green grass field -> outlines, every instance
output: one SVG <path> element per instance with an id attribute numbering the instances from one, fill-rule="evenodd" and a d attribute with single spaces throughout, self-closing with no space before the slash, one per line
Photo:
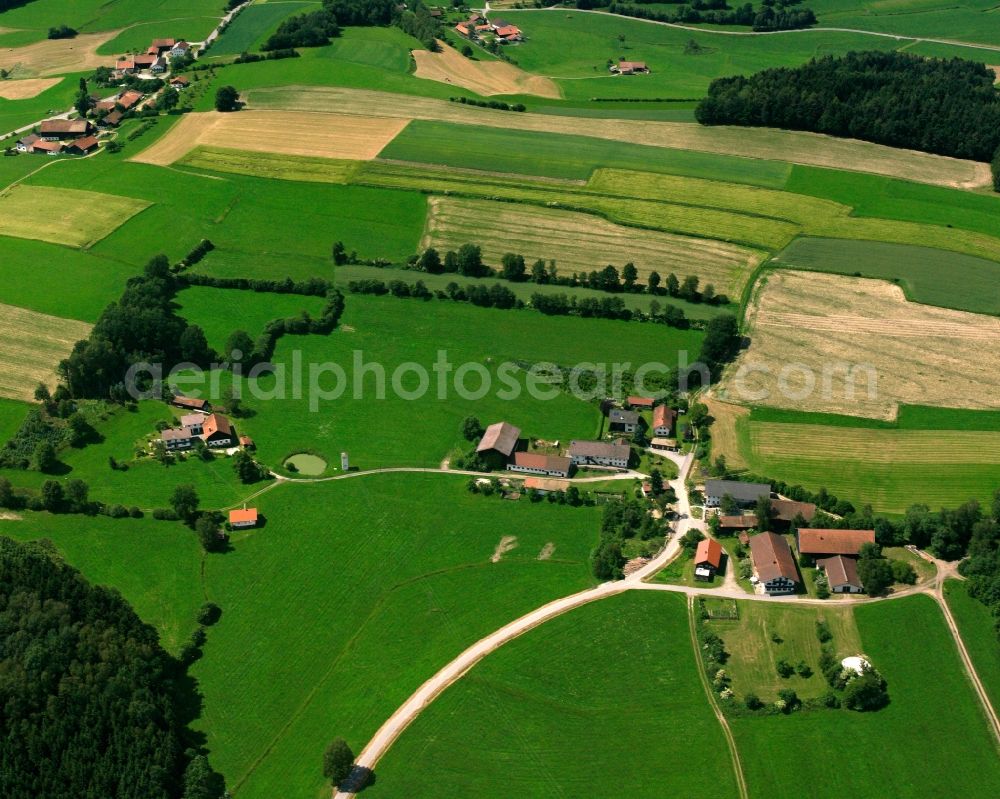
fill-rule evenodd
<path id="1" fill-rule="evenodd" d="M 297 316 L 302 310 L 318 317 L 325 304 L 325 299 L 320 297 L 262 292 L 261 293 L 194 286 L 184 290 L 177 296 L 178 313 L 185 318 L 197 319 L 205 331 L 210 346 L 222 353 L 229 336 L 236 329 L 246 330 L 254 340 L 262 331 L 270 320 Z M 221 313 L 220 309 L 232 309 L 237 314 Z"/>
<path id="2" fill-rule="evenodd" d="M 63 113 L 71 107 L 78 88 L 78 79 L 90 73 L 77 73 L 68 75 L 59 82 L 32 98 L 17 100 L 0 99 L 0 134 L 19 129 L 57 113 Z M 27 154 L 14 158 L 5 157 L 4 161 L 30 162 L 36 168 L 44 162 L 44 156 Z M 17 137 L 3 143 L 4 147 L 14 145 Z M 0 25 L 3 25 L 3 15 L 0 15 Z"/>
<path id="3" fill-rule="evenodd" d="M 898 0 L 891 2 L 876 0 L 813 0 L 810 5 L 816 13 L 821 26 L 845 27 L 913 36 L 924 36 L 987 43 L 1000 46 L 1000 39 L 995 26 L 996 5 L 990 0 L 966 0 L 958 5 L 942 0 Z"/>
<path id="4" fill-rule="evenodd" d="M 0 441 L 6 442 L 14 434 L 21 424 L 30 408 L 29 404 L 24 402 L 5 398 L 0 398 Z"/>
<path id="5" fill-rule="evenodd" d="M 944 587 L 946 600 L 959 628 L 960 633 L 977 672 L 995 709 L 1000 704 L 1000 645 L 998 645 L 995 621 L 989 609 L 977 599 L 970 597 L 965 582 L 958 580 L 947 580 Z"/>
<path id="6" fill-rule="evenodd" d="M 1000 314 L 1000 263 L 957 253 L 921 247 L 870 241 L 853 241 L 841 239 L 798 238 L 770 262 L 784 267 L 892 280 L 902 287 L 908 299 L 915 302 L 988 314 Z"/>
<path id="7" fill-rule="evenodd" d="M 860 654 L 861 643 L 851 608 L 831 603 L 822 609 L 745 601 L 739 603 L 739 621 L 715 620 L 708 622 L 709 627 L 722 638 L 730 657 L 725 666 L 732 679 L 732 686 L 738 700 L 753 691 L 765 702 L 774 702 L 781 688 L 791 688 L 802 698 L 819 697 L 829 689 L 819 669 L 820 643 L 816 635 L 815 625 L 818 619 L 825 619 L 833 635 L 833 644 L 838 657 Z M 784 659 L 793 666 L 804 660 L 814 672 L 808 679 L 795 674 L 788 678 L 779 677 L 775 663 Z M 780 643 L 772 640 L 774 633 L 781 639 Z"/>
<path id="8" fill-rule="evenodd" d="M 995 745 L 940 612 L 930 597 L 918 596 L 857 607 L 854 612 L 864 652 L 887 681 L 891 704 L 877 713 L 826 710 L 782 716 L 732 718 L 730 723 L 739 748 L 751 795 L 794 795 L 822 799 L 842 794 L 864 799 L 881 799 L 886 796 L 919 799 L 958 795 L 986 799 L 1000 791 L 1000 766 Z M 919 763 L 919 779 L 914 779 L 914 764 Z"/>
<path id="9" fill-rule="evenodd" d="M 262 460 L 275 467 L 296 451 L 315 451 L 332 464 L 345 449 L 360 468 L 402 465 L 434 467 L 457 446 L 469 447 L 460 437 L 460 424 L 467 415 L 478 415 L 484 423 L 504 419 L 522 428 L 525 435 L 562 440 L 595 436 L 599 420 L 597 406 L 560 392 L 551 399 L 536 399 L 528 393 L 523 372 L 510 372 L 521 388 L 515 400 L 500 397 L 505 384 L 497 379 L 501 363 L 550 361 L 561 364 L 647 362 L 651 350 L 662 363 L 672 363 L 681 348 L 693 353 L 699 348 L 702 333 L 632 322 L 545 316 L 533 311 L 504 311 L 439 300 L 426 301 L 351 295 L 339 328 L 328 336 L 286 336 L 280 340 L 273 359 L 285 369 L 285 399 L 258 399 L 245 390 L 244 401 L 255 414 L 240 421 L 244 431 L 255 439 Z M 466 363 L 480 363 L 491 376 L 488 394 L 478 399 L 463 399 L 446 376 L 444 400 L 439 398 L 438 373 L 431 371 L 441 349 L 454 370 Z M 310 410 L 309 365 L 330 363 L 340 365 L 345 371 L 344 392 L 337 400 L 317 393 L 316 411 Z M 392 388 L 392 375 L 403 363 L 421 364 L 428 372 L 428 394 L 418 401 L 405 399 Z M 366 364 L 381 364 L 385 371 L 385 399 L 377 399 L 377 380 L 370 370 L 361 378 L 361 392 L 355 396 L 355 357 Z M 301 359 L 304 388 L 297 398 L 290 386 L 296 357 Z M 332 392 L 339 381 L 333 374 L 317 371 L 317 382 L 323 391 Z M 415 374 L 401 375 L 398 382 L 405 392 L 419 387 Z M 479 392 L 482 384 L 476 371 L 463 378 L 470 392 Z M 274 393 L 274 380 L 266 377 L 257 384 L 265 396 Z M 248 295 L 242 302 L 266 302 L 260 295 Z M 201 324 L 204 320 L 189 316 L 189 320 Z"/>
<path id="10" fill-rule="evenodd" d="M 73 0 L 36 0 L 30 3 L 0 14 L 0 23 L 3 27 L 44 30 L 64 23 L 83 31 L 103 31 L 148 22 L 174 20 L 205 15 L 208 11 L 204 0 L 158 0 L 150 9 L 150 4 L 140 0 Z M 212 14 L 217 10 L 213 3 L 210 7 Z"/>
<path id="11" fill-rule="evenodd" d="M 156 627 L 164 647 L 176 654 L 196 626 L 197 611 L 204 601 L 201 580 L 201 549 L 193 533 L 180 524 L 153 520 L 147 516 L 141 520 L 25 512 L 19 520 L 0 519 L 0 534 L 20 540 L 50 539 L 61 555 L 90 581 L 118 589 L 144 621 Z"/>
<path id="12" fill-rule="evenodd" d="M 257 49 L 285 18 L 322 7 L 319 2 L 283 2 L 277 3 L 254 4 L 242 11 L 213 45 L 209 51 L 210 57 L 238 55 L 243 52 Z"/>
<path id="13" fill-rule="evenodd" d="M 210 631 L 205 657 L 193 669 L 206 700 L 198 727 L 206 733 L 213 764 L 226 775 L 229 789 L 244 798 L 318 795 L 322 792 L 321 759 L 327 741 L 342 734 L 358 751 L 386 717 L 427 678 L 479 638 L 546 601 L 583 588 L 591 583 L 586 558 L 596 539 L 599 514 L 595 509 L 510 502 L 467 494 L 463 478 L 438 475 L 384 475 L 309 486 L 283 486 L 262 496 L 257 504 L 267 519 L 266 526 L 236 540 L 232 553 L 207 557 L 204 580 L 207 597 L 224 608 L 221 622 Z M 502 536 L 517 530 L 518 546 L 494 564 L 490 559 Z M 536 559 L 547 542 L 556 546 L 551 560 Z"/>
<path id="14" fill-rule="evenodd" d="M 375 796 L 438 797 L 444 789 L 449 797 L 477 797 L 507 793 L 537 797 L 585 796 L 604 781 L 618 797 L 700 796 L 709 785 L 712 797 L 737 796 L 727 748 L 697 675 L 683 599 L 677 596 L 633 592 L 584 606 L 531 631 L 494 652 L 428 707 L 388 752 L 376 769 L 376 783 L 365 792 Z"/>

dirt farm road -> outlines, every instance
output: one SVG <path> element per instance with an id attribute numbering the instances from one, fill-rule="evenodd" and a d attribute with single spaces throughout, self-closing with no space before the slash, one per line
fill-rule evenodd
<path id="1" fill-rule="evenodd" d="M 469 647 L 420 686 L 383 724 L 356 758 L 354 772 L 343 789 L 333 789 L 333 799 L 351 799 L 363 786 L 365 780 L 395 741 L 426 707 L 484 658 L 508 642 L 554 618 L 583 605 L 631 590 L 664 591 L 685 594 L 691 603 L 699 595 L 755 601 L 829 605 L 830 600 L 748 593 L 727 586 L 711 589 L 645 582 L 680 553 L 680 538 L 692 527 L 703 529 L 703 522 L 692 518 L 686 482 L 694 460 L 692 454 L 663 453 L 678 465 L 679 476 L 669 483 L 678 496 L 677 508 L 679 516 L 675 532 L 660 553 L 640 569 L 621 580 L 610 582 L 552 601 L 509 623 Z M 955 576 L 955 565 L 936 560 L 921 552 L 924 559 L 933 560 L 938 569 L 933 588 L 917 586 L 897 592 L 887 597 L 871 597 L 843 600 L 856 604 L 886 601 L 920 593 L 931 595 L 941 607 L 968 676 L 977 693 L 992 730 L 1000 743 L 1000 721 L 977 674 L 943 596 L 944 579 Z M 732 736 L 727 735 L 735 772 L 743 797 L 746 790 L 739 757 Z M 432 469 L 385 469 L 374 472 L 404 471 L 450 473 Z M 722 719 L 724 733 L 729 730 Z"/>

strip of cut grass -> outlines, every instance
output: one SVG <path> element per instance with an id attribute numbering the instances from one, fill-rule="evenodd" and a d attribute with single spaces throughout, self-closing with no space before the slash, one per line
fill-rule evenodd
<path id="1" fill-rule="evenodd" d="M 774 258 L 772 263 L 793 268 L 892 280 L 902 287 L 911 301 L 980 313 L 1000 314 L 1000 263 L 957 253 L 916 246 L 872 241 L 852 241 L 840 239 L 798 238 Z"/>
<path id="2" fill-rule="evenodd" d="M 959 580 L 947 580 L 944 586 L 945 598 L 959 628 L 959 632 L 968 651 L 978 675 L 984 686 L 994 708 L 1000 706 L 1000 644 L 997 639 L 996 620 L 986 605 L 969 595 L 966 582 Z"/>
<path id="3" fill-rule="evenodd" d="M 230 24 L 210 49 L 209 55 L 213 57 L 237 55 L 255 48 L 287 17 L 321 7 L 318 2 L 284 2 L 274 3 L 254 4 L 242 11 Z"/>
<path id="4" fill-rule="evenodd" d="M 991 735 L 938 608 L 928 596 L 917 596 L 856 607 L 854 613 L 865 655 L 887 680 L 891 703 L 877 713 L 825 710 L 781 716 L 731 718 L 730 724 L 738 746 L 751 795 L 796 795 L 826 799 L 834 792 L 864 799 L 881 799 L 886 796 L 917 799 L 959 795 L 985 799 L 1000 791 L 1000 764 Z M 920 763 L 919 779 L 913 779 L 913 763 Z M 794 741 L 799 757 L 788 752 L 789 741 Z M 878 751 L 878 765 L 871 765 L 871 752 Z"/>
<path id="5" fill-rule="evenodd" d="M 211 630 L 205 656 L 193 669 L 206 700 L 199 726 L 206 734 L 214 765 L 226 775 L 229 788 L 245 797 L 312 796 L 330 788 L 321 775 L 322 753 L 334 729 L 358 751 L 384 720 L 426 679 L 476 640 L 544 602 L 590 585 L 587 555 L 596 540 L 597 509 L 510 502 L 468 494 L 463 478 L 438 475 L 379 475 L 323 484 L 282 486 L 257 500 L 267 525 L 235 540 L 233 552 L 206 558 L 205 579 L 208 598 L 223 607 L 223 619 Z M 490 558 L 503 536 L 516 531 L 518 545 L 493 564 Z M 555 546 L 554 557 L 543 561 L 536 558 L 548 542 Z M 372 690 L 373 674 L 379 675 L 379 689 Z"/>
<path id="6" fill-rule="evenodd" d="M 692 653 L 683 599 L 671 595 L 631 592 L 579 608 L 523 635 L 490 655 L 428 707 L 403 734 L 379 764 L 376 783 L 368 789 L 374 796 L 439 797 L 442 784 L 447 784 L 449 797 L 476 797 L 505 792 L 542 797 L 583 796 L 593 789 L 595 773 L 613 774 L 614 792 L 622 796 L 698 795 L 710 783 L 713 796 L 733 796 L 737 793 L 725 743 L 701 687 Z M 622 681 L 641 687 L 645 699 L 642 713 L 622 713 Z M 663 764 L 683 761 L 685 768 L 666 768 Z"/>

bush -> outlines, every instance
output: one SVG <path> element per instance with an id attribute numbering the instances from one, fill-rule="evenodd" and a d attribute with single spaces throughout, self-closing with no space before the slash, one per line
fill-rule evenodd
<path id="1" fill-rule="evenodd" d="M 157 520 L 174 521 L 179 520 L 179 517 L 173 509 L 167 508 L 155 508 L 152 513 L 153 518 Z"/>
<path id="2" fill-rule="evenodd" d="M 804 661 L 799 661 L 795 669 L 797 674 L 801 677 L 808 678 L 813 675 L 813 671 L 809 665 Z"/>
<path id="3" fill-rule="evenodd" d="M 825 620 L 820 619 L 815 622 L 816 636 L 821 643 L 825 643 L 832 640 L 833 636 L 828 624 Z"/>
<path id="4" fill-rule="evenodd" d="M 917 575 L 912 565 L 906 561 L 896 560 L 891 560 L 890 562 L 893 578 L 895 582 L 909 585 L 915 584 L 917 580 Z"/>
<path id="5" fill-rule="evenodd" d="M 795 671 L 792 665 L 785 660 L 783 659 L 776 662 L 776 670 L 779 676 L 783 678 L 789 678 Z"/>
<path id="6" fill-rule="evenodd" d="M 214 625 L 221 617 L 222 610 L 216 603 L 208 602 L 201 606 L 197 615 L 197 621 L 199 625 L 206 626 Z"/>
<path id="7" fill-rule="evenodd" d="M 51 40 L 75 38 L 78 34 L 78 31 L 67 25 L 64 24 L 56 27 L 50 27 L 48 30 L 47 38 Z"/>
<path id="8" fill-rule="evenodd" d="M 875 670 L 865 670 L 862 674 L 851 679 L 846 685 L 843 704 L 846 708 L 862 712 L 878 710 L 888 704 L 889 698 L 885 681 Z"/>
<path id="9" fill-rule="evenodd" d="M 757 695 L 753 693 L 747 693 L 744 699 L 744 703 L 747 709 L 752 710 L 757 710 L 763 707 L 764 705 Z"/>

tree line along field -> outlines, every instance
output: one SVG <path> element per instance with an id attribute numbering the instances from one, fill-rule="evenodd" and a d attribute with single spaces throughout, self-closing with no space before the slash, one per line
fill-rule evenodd
<path id="1" fill-rule="evenodd" d="M 842 710 L 821 710 L 784 715 L 730 718 L 730 724 L 739 750 L 751 797 L 780 794 L 824 798 L 836 791 L 867 799 L 879 799 L 887 795 L 917 799 L 957 794 L 985 799 L 1000 790 L 1000 767 L 993 738 L 938 607 L 929 597 L 915 596 L 854 607 L 854 615 L 864 653 L 889 684 L 890 705 L 875 713 L 859 713 Z M 914 779 L 914 763 L 919 763 L 919 779 Z"/>
<path id="2" fill-rule="evenodd" d="M 902 407 L 896 422 L 756 407 L 751 409 L 716 402 L 709 405 L 716 422 L 713 426 L 713 457 L 722 454 L 731 467 L 816 490 L 823 487 L 836 496 L 847 498 L 858 506 L 871 503 L 876 511 L 900 515 L 914 502 L 936 507 L 953 507 L 973 497 L 987 502 L 1000 482 L 1000 467 L 995 456 L 1000 417 L 996 412 Z"/>
<path id="3" fill-rule="evenodd" d="M 213 59 L 222 56 L 232 56 L 257 49 L 285 18 L 321 8 L 321 2 L 315 2 L 306 1 L 300 2 L 256 3 L 244 9 L 230 24 L 210 49 L 208 55 Z"/>
<path id="4" fill-rule="evenodd" d="M 376 782 L 365 791 L 375 796 L 439 797 L 444 784 L 450 797 L 478 797 L 505 791 L 537 797 L 579 796 L 590 793 L 599 774 L 617 796 L 696 796 L 710 784 L 712 796 L 732 797 L 738 794 L 726 744 L 699 680 L 682 596 L 636 591 L 591 603 L 550 621 L 490 654 L 421 713 L 378 764 Z"/>
<path id="5" fill-rule="evenodd" d="M 300 357 L 303 364 L 336 363 L 345 369 L 348 380 L 344 394 L 336 400 L 323 400 L 311 411 L 307 388 L 296 398 L 288 385 L 281 401 L 255 398 L 244 389 L 244 403 L 253 414 L 239 422 L 242 431 L 254 437 L 261 460 L 276 468 L 294 452 L 309 451 L 321 455 L 329 464 L 337 461 L 342 450 L 351 453 L 351 463 L 366 468 L 395 465 L 435 467 L 457 446 L 468 447 L 459 434 L 462 420 L 472 413 L 486 423 L 503 419 L 522 428 L 526 436 L 563 440 L 594 437 L 599 426 L 598 406 L 561 392 L 551 399 L 536 399 L 528 394 L 523 372 L 515 372 L 522 391 L 514 402 L 499 398 L 496 393 L 505 386 L 496 378 L 499 365 L 507 361 L 525 364 L 552 362 L 569 367 L 582 362 L 641 364 L 651 358 L 676 365 L 678 351 L 685 350 L 695 358 L 704 334 L 695 330 L 679 330 L 660 325 L 571 317 L 552 317 L 529 311 L 487 309 L 443 300 L 407 300 L 351 294 L 339 328 L 329 335 L 284 336 L 271 359 L 291 374 L 293 357 Z M 467 362 L 481 363 L 491 375 L 491 389 L 482 399 L 463 399 L 448 383 L 446 399 L 438 399 L 437 377 L 430 371 L 442 349 L 455 368 Z M 200 289 L 202 314 L 187 314 L 189 321 L 214 330 L 210 316 L 220 302 L 269 308 L 270 295 L 217 289 Z M 406 361 L 423 365 L 431 379 L 428 394 L 419 400 L 407 400 L 391 389 L 391 374 Z M 368 363 L 382 364 L 386 374 L 385 399 L 377 399 L 378 381 L 372 373 L 362 378 L 360 395 L 354 396 L 355 351 Z M 262 392 L 274 392 L 274 379 L 266 376 L 258 382 Z M 336 380 L 328 374 L 318 382 L 325 391 L 332 391 Z M 412 374 L 400 383 L 407 392 L 417 387 L 416 378 Z M 480 377 L 467 376 L 468 391 L 480 389 Z M 264 318 L 265 312 L 248 309 L 248 318 Z M 404 425 L 386 424 L 385 419 L 406 419 Z M 224 390 L 230 377 L 222 375 Z"/>

